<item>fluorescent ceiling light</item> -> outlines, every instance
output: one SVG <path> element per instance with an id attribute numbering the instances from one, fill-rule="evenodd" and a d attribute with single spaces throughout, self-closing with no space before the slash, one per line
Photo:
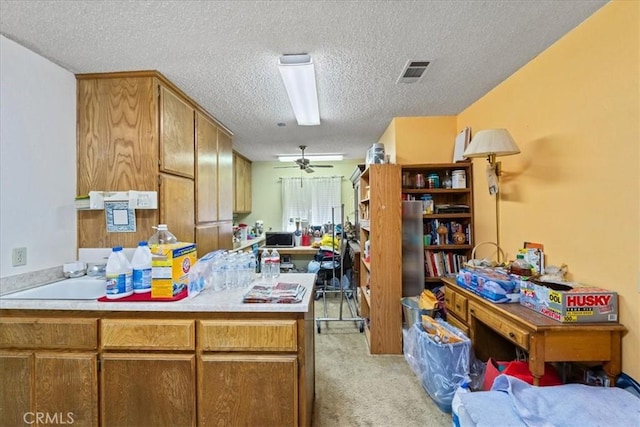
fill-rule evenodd
<path id="1" fill-rule="evenodd" d="M 326 155 L 304 155 L 305 160 L 314 161 L 343 161 L 343 154 L 328 154 Z M 301 157 L 298 155 L 283 155 L 278 157 L 279 162 L 286 162 L 295 161 Z"/>
<path id="2" fill-rule="evenodd" d="M 295 55 L 284 55 L 279 58 L 278 67 L 288 95 L 291 105 L 299 125 L 307 126 L 320 124 L 319 111 L 314 66 L 311 57 L 307 54 L 297 54 Z"/>

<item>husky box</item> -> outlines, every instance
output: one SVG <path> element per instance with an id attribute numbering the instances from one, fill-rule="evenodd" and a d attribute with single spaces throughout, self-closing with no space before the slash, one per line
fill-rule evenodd
<path id="1" fill-rule="evenodd" d="M 588 286 L 577 283 L 562 284 L 553 282 L 543 282 L 532 280 L 521 280 L 520 285 L 520 304 L 558 321 L 568 323 L 618 322 L 618 297 L 617 293 L 601 288 Z"/>

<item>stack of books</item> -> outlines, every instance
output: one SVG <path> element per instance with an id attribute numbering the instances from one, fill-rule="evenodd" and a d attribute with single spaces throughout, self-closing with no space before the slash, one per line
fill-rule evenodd
<path id="1" fill-rule="evenodd" d="M 243 300 L 244 303 L 299 303 L 301 302 L 306 289 L 298 283 L 293 283 L 280 282 L 273 284 L 256 284 L 245 293 Z"/>

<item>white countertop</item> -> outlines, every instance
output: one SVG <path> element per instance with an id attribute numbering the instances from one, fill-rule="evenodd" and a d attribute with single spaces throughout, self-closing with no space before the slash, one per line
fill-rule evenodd
<path id="1" fill-rule="evenodd" d="M 174 312 L 305 312 L 309 311 L 310 300 L 314 292 L 315 274 L 303 273 L 287 273 L 280 276 L 276 281 L 283 282 L 296 282 L 304 286 L 306 290 L 302 302 L 298 304 L 276 304 L 242 303 L 243 295 L 252 285 L 265 282 L 258 278 L 247 288 L 234 289 L 215 292 L 211 289 L 206 290 L 195 297 L 171 302 L 99 302 L 95 300 L 47 300 L 25 299 L 11 299 L 6 296 L 0 298 L 0 309 L 68 310 L 105 311 L 151 311 Z"/>
<path id="2" fill-rule="evenodd" d="M 234 243 L 233 251 L 236 251 L 243 250 L 252 246 L 257 243 L 260 244 L 260 243 L 265 241 L 265 235 L 263 232 L 263 234 L 252 239 L 248 239 L 243 241 Z"/>

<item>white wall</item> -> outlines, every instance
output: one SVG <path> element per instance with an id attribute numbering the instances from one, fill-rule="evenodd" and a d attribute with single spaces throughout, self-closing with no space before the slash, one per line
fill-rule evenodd
<path id="1" fill-rule="evenodd" d="M 76 82 L 75 75 L 7 38 L 0 35 L 0 278 L 56 267 L 76 258 L 77 237 L 74 201 L 76 186 Z M 27 247 L 27 265 L 22 267 L 12 267 L 12 248 Z"/>

